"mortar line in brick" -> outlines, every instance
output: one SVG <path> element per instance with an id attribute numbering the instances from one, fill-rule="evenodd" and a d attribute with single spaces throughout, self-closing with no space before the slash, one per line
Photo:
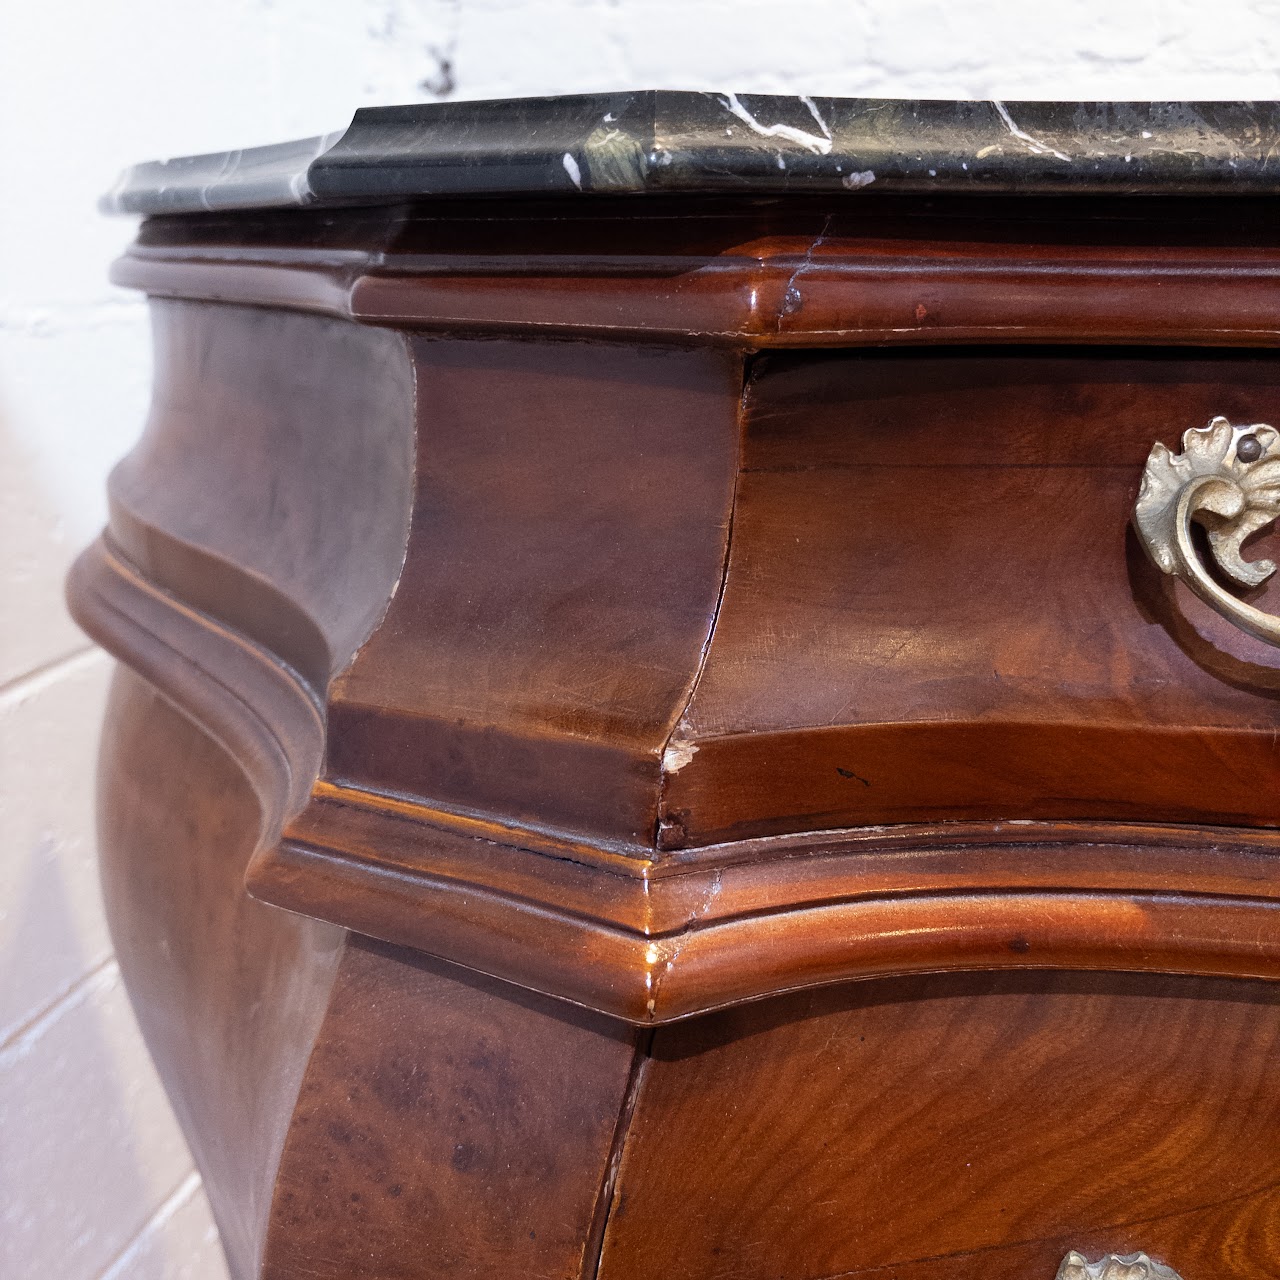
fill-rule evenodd
<path id="1" fill-rule="evenodd" d="M 201 1177 L 197 1170 L 191 1169 L 176 1188 L 158 1206 L 139 1230 L 99 1275 L 97 1280 L 126 1280 L 134 1274 L 133 1267 L 141 1250 L 153 1235 L 175 1216 L 193 1197 L 201 1186 Z"/>
<path id="2" fill-rule="evenodd" d="M 5 710 L 40 692 L 61 680 L 95 664 L 100 659 L 108 657 L 97 645 L 85 645 L 70 652 L 62 654 L 46 663 L 32 669 L 0 686 L 0 712 Z"/>
<path id="3" fill-rule="evenodd" d="M 110 989 L 119 978 L 119 967 L 113 955 L 103 960 L 71 983 L 51 1001 L 35 1012 L 9 1028 L 0 1030 L 0 1070 L 4 1069 L 14 1060 L 22 1057 L 68 1012 L 76 1008 L 96 992 Z"/>

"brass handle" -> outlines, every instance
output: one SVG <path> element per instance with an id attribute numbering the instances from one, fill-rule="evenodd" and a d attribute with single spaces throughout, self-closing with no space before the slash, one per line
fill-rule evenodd
<path id="1" fill-rule="evenodd" d="M 1258 586 L 1276 571 L 1272 560 L 1245 561 L 1241 555 L 1242 541 L 1280 516 L 1280 433 L 1266 423 L 1235 427 L 1224 417 L 1214 417 L 1206 427 L 1187 430 L 1182 437 L 1182 453 L 1174 454 L 1163 443 L 1154 444 L 1147 461 L 1134 513 L 1134 523 L 1148 555 L 1163 572 L 1182 579 L 1204 601 L 1238 627 L 1271 644 L 1280 646 L 1280 619 L 1238 599 L 1219 585 L 1207 572 L 1191 540 L 1190 523 L 1194 521 L 1206 529 L 1212 558 L 1227 576 L 1244 587 Z"/>
<path id="2" fill-rule="evenodd" d="M 1125 1255 L 1109 1254 L 1096 1263 L 1090 1263 L 1078 1252 L 1072 1251 L 1064 1259 L 1058 1271 L 1057 1280 L 1181 1280 L 1176 1272 L 1164 1265 L 1154 1261 L 1144 1253 Z"/>

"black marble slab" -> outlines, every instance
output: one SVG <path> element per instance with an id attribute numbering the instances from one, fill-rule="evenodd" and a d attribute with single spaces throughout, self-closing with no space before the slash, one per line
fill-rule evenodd
<path id="1" fill-rule="evenodd" d="M 112 213 L 177 214 L 214 210 L 384 203 L 422 196 L 622 193 L 973 192 L 1156 194 L 1260 194 L 1280 191 L 1280 102 L 1189 103 L 909 101 L 647 91 L 607 94 L 361 108 L 345 132 L 291 143 L 138 165 L 127 171 L 101 205 Z"/>

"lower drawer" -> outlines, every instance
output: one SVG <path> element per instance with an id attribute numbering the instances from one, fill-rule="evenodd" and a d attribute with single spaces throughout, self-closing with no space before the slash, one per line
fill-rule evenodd
<path id="1" fill-rule="evenodd" d="M 1053 1280 L 1065 1255 L 1073 1248 L 1089 1259 L 1143 1251 L 1189 1280 L 1274 1280 L 1280 1266 L 1280 989 L 1252 982 L 1144 976 L 1044 973 L 951 975 L 860 984 L 725 1012 L 659 1031 L 641 1084 L 607 1228 L 601 1280 L 853 1280 Z"/>

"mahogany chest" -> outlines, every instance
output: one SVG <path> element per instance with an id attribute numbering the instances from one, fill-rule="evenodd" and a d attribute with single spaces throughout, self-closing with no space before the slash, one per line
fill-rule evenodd
<path id="1" fill-rule="evenodd" d="M 102 880 L 130 995 L 205 1179 L 235 1280 L 508 1280 L 1273 1280 L 1280 1272 L 1280 629 L 1262 561 L 1280 497 L 1279 107 L 1273 104 L 911 103 L 634 93 L 360 111 L 344 136 L 136 168 L 107 203 L 146 218 L 114 277 L 153 299 L 155 399 L 141 442 L 112 474 L 110 526 L 75 566 L 68 593 L 81 625 L 121 660 L 103 740 L 100 791 Z"/>

